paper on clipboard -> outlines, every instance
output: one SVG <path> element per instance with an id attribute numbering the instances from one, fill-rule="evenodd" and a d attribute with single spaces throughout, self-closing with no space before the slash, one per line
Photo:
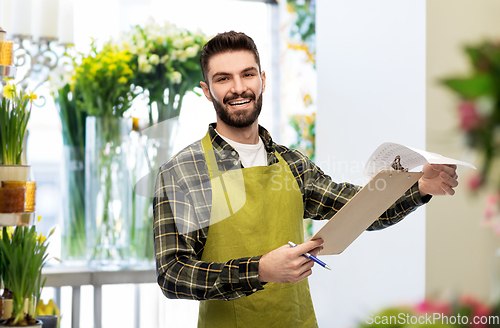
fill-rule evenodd
<path id="1" fill-rule="evenodd" d="M 324 240 L 323 249 L 320 255 L 329 255 L 340 254 L 388 208 L 424 174 L 421 172 L 408 172 L 392 170 L 381 170 L 352 198 L 331 218 L 327 224 L 322 227 L 312 238 L 313 240 L 320 238 Z"/>
<path id="2" fill-rule="evenodd" d="M 423 164 L 453 164 L 462 165 L 476 169 L 472 164 L 462 161 L 445 157 L 441 155 L 393 143 L 387 142 L 378 147 L 369 159 L 365 167 L 364 175 L 371 180 L 331 218 L 326 225 L 311 238 L 315 240 L 320 238 L 324 240 L 322 255 L 340 254 L 364 231 L 374 222 L 424 174 L 420 172 L 406 172 Z M 398 157 L 400 169 L 405 169 L 406 171 L 393 169 L 396 162 L 396 157 Z"/>
<path id="3" fill-rule="evenodd" d="M 390 142 L 386 142 L 379 146 L 370 157 L 365 166 L 364 173 L 365 177 L 370 178 L 372 177 L 381 170 L 390 169 L 395 157 L 399 155 L 401 158 L 401 165 L 405 168 L 409 170 L 424 164 L 450 164 L 463 165 L 471 168 L 476 169 L 472 164 L 462 161 L 450 158 L 437 154 L 413 148 Z"/>

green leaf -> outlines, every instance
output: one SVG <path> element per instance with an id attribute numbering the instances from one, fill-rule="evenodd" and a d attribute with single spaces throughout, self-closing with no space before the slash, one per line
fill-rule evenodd
<path id="1" fill-rule="evenodd" d="M 456 92 L 463 97 L 467 99 L 474 99 L 480 96 L 488 94 L 492 94 L 494 91 L 494 81 L 490 75 L 485 74 L 481 74 L 468 78 L 456 78 L 446 79 L 442 81 L 443 84 L 451 89 Z"/>

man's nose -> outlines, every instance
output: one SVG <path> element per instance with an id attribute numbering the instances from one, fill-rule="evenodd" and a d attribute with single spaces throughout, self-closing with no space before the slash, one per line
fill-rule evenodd
<path id="1" fill-rule="evenodd" d="M 231 88 L 231 92 L 235 94 L 241 95 L 242 94 L 247 90 L 247 88 L 244 82 L 240 77 L 236 77 L 233 81 L 233 87 Z"/>

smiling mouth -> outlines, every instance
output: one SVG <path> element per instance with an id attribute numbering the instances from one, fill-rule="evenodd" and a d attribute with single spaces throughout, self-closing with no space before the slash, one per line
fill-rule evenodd
<path id="1" fill-rule="evenodd" d="M 246 99 L 248 100 L 244 100 L 229 102 L 229 105 L 233 107 L 241 107 L 246 105 L 251 102 L 251 99 Z"/>

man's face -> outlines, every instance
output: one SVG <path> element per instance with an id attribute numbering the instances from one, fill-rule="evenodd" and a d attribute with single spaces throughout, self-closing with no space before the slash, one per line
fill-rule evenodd
<path id="1" fill-rule="evenodd" d="M 256 62 L 253 54 L 249 51 L 236 51 L 219 54 L 214 56 L 209 60 L 209 69 L 206 83 L 201 81 L 201 86 L 207 99 L 212 102 L 216 111 L 217 115 L 221 121 L 230 126 L 242 128 L 252 125 L 257 119 L 260 113 L 262 105 L 262 94 L 265 89 L 265 72 L 259 73 L 259 68 Z"/>

